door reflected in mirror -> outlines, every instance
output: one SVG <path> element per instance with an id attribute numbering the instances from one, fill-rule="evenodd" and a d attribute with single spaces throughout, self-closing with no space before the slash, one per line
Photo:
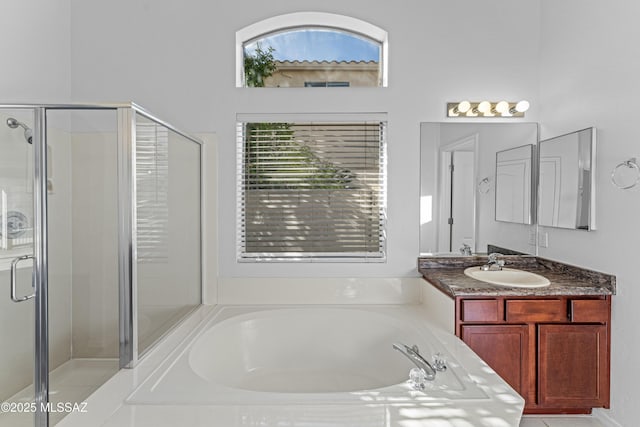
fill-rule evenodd
<path id="1" fill-rule="evenodd" d="M 534 165 L 534 144 L 528 144 L 524 146 L 496 152 L 496 181 L 495 185 L 496 197 L 496 221 L 500 221 L 523 224 L 534 224 L 535 191 L 533 175 Z"/>
<path id="2" fill-rule="evenodd" d="M 477 153 L 477 135 L 472 135 L 446 144 L 440 147 L 440 158 L 442 167 L 440 169 L 440 188 L 442 192 L 440 211 L 439 216 L 448 219 L 440 222 L 438 238 L 440 251 L 464 253 L 464 247 L 475 248 L 475 242 L 475 168 L 475 161 Z"/>
<path id="3" fill-rule="evenodd" d="M 583 130 L 541 141 L 539 145 L 539 200 L 538 219 L 539 225 L 546 226 L 572 229 L 595 230 L 595 188 L 594 184 L 595 176 L 595 128 L 588 128 Z"/>

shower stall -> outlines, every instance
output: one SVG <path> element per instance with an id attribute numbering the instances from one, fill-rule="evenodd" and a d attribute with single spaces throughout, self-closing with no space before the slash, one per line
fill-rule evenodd
<path id="1" fill-rule="evenodd" d="M 64 411 L 46 411 L 58 404 L 80 403 L 120 369 L 131 367 L 178 322 L 202 303 L 202 143 L 134 104 L 115 105 L 0 105 L 0 402 L 5 402 L 0 413 L 0 426 L 52 426 L 65 415 Z"/>

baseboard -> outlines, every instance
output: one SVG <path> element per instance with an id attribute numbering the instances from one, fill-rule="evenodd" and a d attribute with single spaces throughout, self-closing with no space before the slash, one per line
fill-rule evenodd
<path id="1" fill-rule="evenodd" d="M 594 409 L 592 413 L 593 417 L 597 419 L 606 427 L 624 427 L 609 416 L 610 412 L 611 411 L 603 409 Z"/>

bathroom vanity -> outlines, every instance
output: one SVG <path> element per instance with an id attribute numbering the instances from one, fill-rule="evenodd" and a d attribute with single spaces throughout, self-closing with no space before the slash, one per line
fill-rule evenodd
<path id="1" fill-rule="evenodd" d="M 469 277 L 463 273 L 466 267 L 487 263 L 487 257 L 476 256 L 472 257 L 419 257 L 419 270 L 423 277 L 453 303 L 454 332 L 526 400 L 525 413 L 590 413 L 593 407 L 609 408 L 611 305 L 611 299 L 615 292 L 615 276 L 604 274 L 533 256 L 505 256 L 506 266 L 538 274 L 549 279 L 550 285 L 538 288 L 520 288 L 490 284 Z"/>

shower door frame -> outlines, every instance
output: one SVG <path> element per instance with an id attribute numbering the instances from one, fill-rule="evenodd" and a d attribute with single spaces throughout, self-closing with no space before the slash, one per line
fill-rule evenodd
<path id="1" fill-rule="evenodd" d="M 34 388 L 36 407 L 34 415 L 34 426 L 39 427 L 49 427 L 49 414 L 45 407 L 49 399 L 49 343 L 48 320 L 48 208 L 47 185 L 47 152 L 46 129 L 46 109 L 42 107 L 36 107 L 35 112 L 34 129 L 35 137 L 33 142 L 34 148 L 34 167 L 33 192 L 34 214 L 33 237 L 33 277 L 35 292 L 35 332 L 34 355 Z"/>
<path id="2" fill-rule="evenodd" d="M 136 296 L 137 291 L 136 266 L 137 261 L 136 248 L 135 160 L 136 138 L 135 115 L 139 114 L 198 144 L 200 149 L 200 303 L 204 302 L 204 247 L 203 243 L 204 227 L 204 167 L 203 142 L 158 118 L 134 103 L 119 104 L 0 104 L 0 109 L 15 109 L 32 110 L 34 114 L 33 157 L 33 273 L 35 324 L 34 357 L 34 394 L 36 407 L 34 413 L 34 427 L 49 427 L 49 414 L 46 410 L 49 399 L 49 384 L 48 246 L 47 139 L 47 110 L 113 110 L 117 112 L 117 139 L 118 212 L 119 328 L 119 368 L 131 368 L 138 363 Z"/>

